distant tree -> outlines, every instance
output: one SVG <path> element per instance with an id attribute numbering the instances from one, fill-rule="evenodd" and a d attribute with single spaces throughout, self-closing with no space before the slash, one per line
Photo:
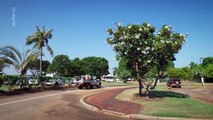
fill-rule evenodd
<path id="1" fill-rule="evenodd" d="M 213 64 L 213 57 L 207 57 L 205 58 L 204 58 L 201 64 L 201 65 L 205 67 L 206 66 L 210 64 Z"/>
<path id="2" fill-rule="evenodd" d="M 109 74 L 108 69 L 109 69 L 108 62 L 105 58 L 99 57 L 87 57 L 82 59 L 83 66 L 83 70 L 84 70 L 86 74 L 92 75 L 96 76 L 99 80 L 101 77 L 101 76 Z"/>
<path id="3" fill-rule="evenodd" d="M 40 75 L 42 75 L 42 61 L 43 51 L 43 47 L 47 47 L 47 49 L 53 57 L 54 54 L 53 51 L 49 45 L 48 46 L 49 39 L 53 38 L 52 37 L 52 33 L 53 29 L 51 29 L 47 31 L 46 31 L 44 26 L 43 29 L 40 29 L 37 25 L 36 27 L 37 31 L 31 35 L 26 38 L 26 45 L 29 45 L 34 44 L 33 49 L 36 48 L 39 50 L 40 54 Z"/>
<path id="4" fill-rule="evenodd" d="M 167 72 L 168 76 L 171 78 L 178 78 L 184 80 L 192 80 L 194 76 L 193 72 L 192 71 L 189 67 L 185 67 L 181 68 L 169 68 Z"/>
<path id="5" fill-rule="evenodd" d="M 83 61 L 79 58 L 73 58 L 75 59 L 71 60 L 71 62 L 73 65 L 74 76 L 86 75 L 84 74 L 86 74 L 86 70 L 85 72 L 83 65 Z"/>
<path id="6" fill-rule="evenodd" d="M 194 78 L 194 74 L 192 70 L 188 67 L 183 67 L 180 69 L 184 72 L 182 78 L 182 79 L 187 80 L 192 80 Z"/>
<path id="7" fill-rule="evenodd" d="M 66 55 L 59 55 L 55 56 L 52 62 L 53 63 L 49 65 L 48 68 L 48 72 L 56 72 L 58 75 L 66 77 L 68 76 L 72 76 L 72 67 L 71 62 L 68 56 Z"/>
<path id="8" fill-rule="evenodd" d="M 139 83 L 139 92 L 140 96 L 142 94 L 141 90 L 145 84 L 143 79 L 145 74 L 150 71 L 151 68 L 155 65 L 163 67 L 163 68 L 158 67 L 160 71 L 162 69 L 163 69 L 167 66 L 168 62 L 169 61 L 173 60 L 173 57 L 175 53 L 177 53 L 185 39 L 184 35 L 178 33 L 174 33 L 171 29 L 171 27 L 164 25 L 157 34 L 158 35 L 153 34 L 155 33 L 155 27 L 151 25 L 148 23 L 144 23 L 141 25 L 131 25 L 123 26 L 119 23 L 118 23 L 115 29 L 109 28 L 107 31 L 111 37 L 107 38 L 107 42 L 112 46 L 114 50 L 117 54 L 117 58 L 118 60 L 122 58 L 124 58 L 127 62 L 127 66 L 132 72 L 132 74 L 136 79 Z"/>
<path id="9" fill-rule="evenodd" d="M 195 62 L 190 62 L 189 66 L 191 70 L 192 69 L 195 68 L 197 65 Z"/>
<path id="10" fill-rule="evenodd" d="M 40 69 L 40 65 L 38 64 L 40 64 L 40 60 L 38 59 L 37 59 L 33 61 L 29 64 L 29 69 L 34 76 L 38 74 L 36 73 L 39 73 Z M 42 61 L 42 73 L 46 73 L 47 71 L 47 69 L 50 64 L 51 63 L 47 60 L 43 60 L 45 61 Z"/>
<path id="11" fill-rule="evenodd" d="M 118 68 L 114 69 L 116 70 L 115 73 L 116 76 L 125 83 L 127 82 L 128 78 L 129 78 L 133 77 L 131 75 L 131 71 L 127 68 L 127 64 L 125 59 L 120 59 L 118 64 Z"/>
<path id="12" fill-rule="evenodd" d="M 209 82 L 213 82 L 213 64 L 208 64 L 205 68 L 204 72 L 205 70 L 205 76 L 207 81 Z"/>

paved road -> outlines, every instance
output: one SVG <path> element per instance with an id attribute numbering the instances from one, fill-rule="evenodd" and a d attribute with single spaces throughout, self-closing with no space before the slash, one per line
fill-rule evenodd
<path id="1" fill-rule="evenodd" d="M 3 98 L 0 99 L 0 120 L 116 120 L 125 119 L 119 117 L 106 115 L 101 113 L 97 113 L 89 110 L 84 107 L 80 102 L 80 99 L 86 95 L 101 92 L 108 89 L 113 89 L 111 88 L 100 88 L 102 89 L 82 90 L 77 90 L 59 91 L 53 90 L 55 91 L 47 91 L 38 93 L 19 95 Z"/>

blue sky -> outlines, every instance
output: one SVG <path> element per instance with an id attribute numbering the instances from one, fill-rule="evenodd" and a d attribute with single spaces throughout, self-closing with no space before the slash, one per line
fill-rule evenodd
<path id="1" fill-rule="evenodd" d="M 189 34 L 183 47 L 176 56 L 175 66 L 180 67 L 187 66 L 191 61 L 198 62 L 201 57 L 213 56 L 213 11 L 213 0 L 0 0 L 0 46 L 13 45 L 22 51 L 32 48 L 29 46 L 25 46 L 26 37 L 36 31 L 35 25 L 41 26 L 45 25 L 46 29 L 54 28 L 53 37 L 49 43 L 54 51 L 55 55 L 64 54 L 68 55 L 72 59 L 76 57 L 82 58 L 89 56 L 97 56 L 104 57 L 109 61 L 110 71 L 111 72 L 113 67 L 117 67 L 117 63 L 114 59 L 115 54 L 112 49 L 105 41 L 108 36 L 106 29 L 109 27 L 113 27 L 115 22 L 120 22 L 124 25 L 129 24 L 139 24 L 144 22 L 148 22 L 156 27 L 157 29 L 164 24 L 172 25 L 174 31 L 185 34 L 185 33 L 189 33 Z M 7 74 L 15 74 L 15 69 L 4 69 Z M 52 58 L 46 50 L 44 59 L 52 61 Z"/>

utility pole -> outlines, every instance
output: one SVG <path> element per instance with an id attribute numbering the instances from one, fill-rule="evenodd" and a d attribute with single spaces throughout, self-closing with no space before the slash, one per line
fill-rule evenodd
<path id="1" fill-rule="evenodd" d="M 202 87 L 205 87 L 204 83 L 203 72 L 203 67 L 201 65 L 203 59 L 201 56 L 200 61 L 200 66 L 201 66 L 200 75 L 201 79 Z"/>

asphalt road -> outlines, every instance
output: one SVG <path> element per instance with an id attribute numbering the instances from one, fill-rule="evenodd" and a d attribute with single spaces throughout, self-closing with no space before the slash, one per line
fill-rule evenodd
<path id="1" fill-rule="evenodd" d="M 103 91 L 109 89 L 113 89 L 111 88 L 100 88 L 102 89 L 80 90 L 70 90 L 64 91 L 58 90 L 46 91 L 38 93 L 27 94 L 19 95 L 12 96 L 4 98 L 0 98 L 0 120 L 120 120 L 125 118 L 123 118 L 117 117 L 91 111 L 85 108 L 85 106 L 80 103 L 80 99 L 85 96 L 91 94 L 92 94 Z"/>

